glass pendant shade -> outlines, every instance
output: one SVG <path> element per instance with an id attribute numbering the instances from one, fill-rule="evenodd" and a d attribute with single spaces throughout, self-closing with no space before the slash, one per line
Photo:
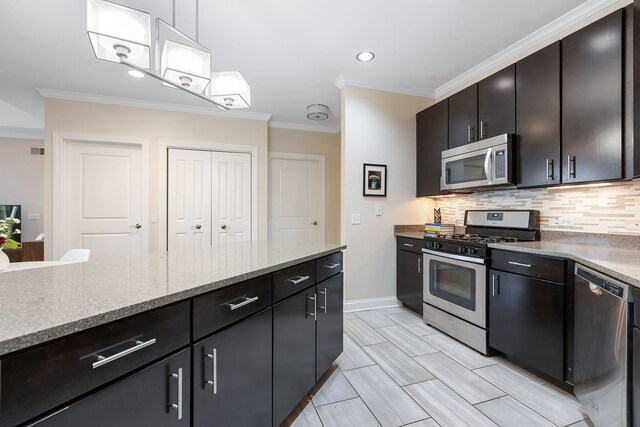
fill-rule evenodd
<path id="1" fill-rule="evenodd" d="M 121 57 L 129 62 L 146 69 L 150 68 L 150 42 L 151 38 L 150 25 L 150 14 L 103 0 L 87 0 L 87 30 L 96 58 L 119 63 Z"/>
<path id="2" fill-rule="evenodd" d="M 226 106 L 230 109 L 235 109 L 250 108 L 251 104 L 250 89 L 249 85 L 240 72 L 232 71 L 228 72 L 220 72 L 211 74 L 211 84 L 210 95 L 213 101 Z"/>

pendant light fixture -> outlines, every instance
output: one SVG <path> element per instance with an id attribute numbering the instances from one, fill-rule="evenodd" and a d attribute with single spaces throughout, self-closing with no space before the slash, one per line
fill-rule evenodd
<path id="1" fill-rule="evenodd" d="M 96 58 L 123 64 L 138 72 L 161 81 L 164 86 L 180 89 L 226 110 L 245 108 L 251 108 L 250 87 L 239 71 L 211 73 L 211 51 L 199 43 L 198 37 L 199 13 L 199 2 L 196 0 L 196 37 L 193 39 L 175 28 L 175 0 L 172 0 L 172 25 L 156 17 L 156 28 L 154 52 L 154 69 L 150 70 L 151 62 L 151 47 L 150 14 L 104 0 L 87 0 L 87 30 Z"/>

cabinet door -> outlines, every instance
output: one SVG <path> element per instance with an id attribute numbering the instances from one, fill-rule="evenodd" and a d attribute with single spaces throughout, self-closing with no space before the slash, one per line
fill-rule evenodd
<path id="1" fill-rule="evenodd" d="M 505 354 L 508 359 L 548 375 L 561 381 L 563 380 L 564 344 L 564 286 L 556 283 L 494 270 L 490 270 L 489 295 L 489 346 Z"/>
<path id="2" fill-rule="evenodd" d="M 633 410 L 633 427 L 640 427 L 640 330 L 636 326 L 633 330 L 633 339 L 632 343 L 633 347 L 632 356 L 633 354 L 632 369 L 633 375 L 632 390 L 633 402 L 632 400 Z M 635 309 L 636 313 L 639 310 Z"/>
<path id="3" fill-rule="evenodd" d="M 517 62 L 516 72 L 517 110 L 516 170 L 517 176 L 516 183 L 518 187 L 533 187 L 560 183 L 560 147 L 561 142 L 560 83 L 560 42 L 557 42 Z"/>
<path id="4" fill-rule="evenodd" d="M 448 127 L 449 131 L 448 144 L 449 149 L 461 146 L 477 140 L 477 104 L 478 100 L 477 85 L 472 85 L 448 98 L 449 110 L 449 120 Z"/>
<path id="5" fill-rule="evenodd" d="M 343 272 L 333 276 L 317 285 L 317 294 L 318 302 L 316 332 L 316 381 L 327 370 L 343 351 Z"/>
<path id="6" fill-rule="evenodd" d="M 417 135 L 416 145 L 417 171 L 417 196 L 426 196 L 437 195 L 447 193 L 440 190 L 441 182 L 441 152 L 448 149 L 448 100 L 444 100 L 424 110 L 416 115 Z"/>
<path id="7" fill-rule="evenodd" d="M 478 82 L 478 139 L 480 140 L 507 133 L 511 134 L 515 133 L 516 127 L 516 99 L 515 76 L 515 65 L 511 65 Z"/>
<path id="8" fill-rule="evenodd" d="M 622 178 L 622 90 L 623 86 L 622 75 L 622 15 L 623 11 L 619 10 L 568 36 L 562 42 L 562 120 L 563 182 L 580 182 L 617 179 Z"/>
<path id="9" fill-rule="evenodd" d="M 221 331 L 195 345 L 193 353 L 193 412 L 194 426 L 252 426 L 263 425 L 265 420 L 271 420 L 272 372 L 272 310 L 269 308 L 261 312 Z"/>
<path id="10" fill-rule="evenodd" d="M 147 368 L 51 415 L 35 423 L 39 427 L 54 427 L 83 426 L 102 427 L 123 426 L 189 426 L 191 409 L 190 400 L 190 350 L 186 349 L 179 353 Z"/>
<path id="11" fill-rule="evenodd" d="M 423 286 L 422 280 L 423 276 L 422 255 L 404 250 L 397 250 L 397 281 L 396 285 L 397 291 L 397 298 L 404 303 L 405 306 L 418 313 L 422 314 Z"/>
<path id="12" fill-rule="evenodd" d="M 278 426 L 313 386 L 315 382 L 316 330 L 315 311 L 315 286 L 285 299 L 273 306 L 273 425 Z"/>

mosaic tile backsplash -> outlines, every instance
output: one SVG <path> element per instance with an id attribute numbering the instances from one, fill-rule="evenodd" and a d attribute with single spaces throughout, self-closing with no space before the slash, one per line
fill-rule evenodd
<path id="1" fill-rule="evenodd" d="M 493 209 L 534 209 L 540 211 L 540 225 L 542 230 L 555 230 L 579 232 L 640 235 L 640 181 L 628 181 L 606 186 L 591 187 L 585 186 L 574 188 L 507 190 L 494 191 L 434 198 L 436 208 L 442 208 L 442 222 L 463 225 L 465 210 L 472 209 L 488 210 Z"/>

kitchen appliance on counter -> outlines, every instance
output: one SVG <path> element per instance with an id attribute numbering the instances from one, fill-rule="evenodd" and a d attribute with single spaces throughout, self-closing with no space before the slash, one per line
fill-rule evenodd
<path id="1" fill-rule="evenodd" d="M 424 237 L 423 260 L 423 292 L 424 296 L 423 313 L 424 321 L 484 354 L 488 354 L 487 331 L 487 247 L 489 243 L 502 242 L 533 241 L 539 238 L 538 220 L 539 212 L 532 210 L 466 210 L 465 217 L 466 234 L 450 234 L 428 235 Z"/>
<path id="2" fill-rule="evenodd" d="M 631 418 L 629 401 L 630 385 L 630 348 L 629 343 L 631 331 L 631 297 L 628 285 L 576 263 L 575 270 L 574 358 L 574 392 L 586 413 L 596 427 L 613 426 L 628 426 Z"/>
<path id="3" fill-rule="evenodd" d="M 442 167 L 441 190 L 456 191 L 463 191 L 475 189 L 486 189 L 501 186 L 510 186 L 514 185 L 512 165 L 513 149 L 512 143 L 513 135 L 509 134 L 504 134 L 451 149 L 442 152 Z"/>

